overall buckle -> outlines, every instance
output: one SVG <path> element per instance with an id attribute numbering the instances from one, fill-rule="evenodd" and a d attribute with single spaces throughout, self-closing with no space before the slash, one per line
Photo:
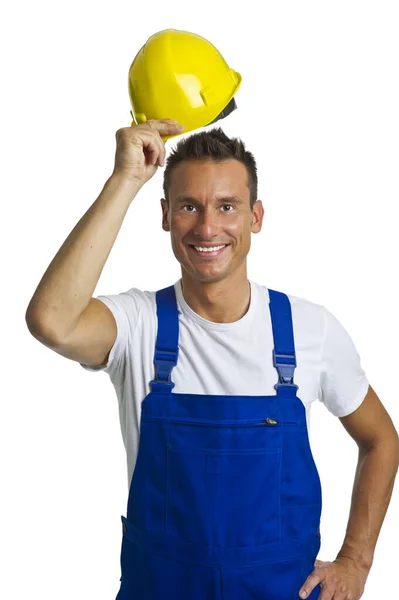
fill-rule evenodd
<path id="1" fill-rule="evenodd" d="M 279 377 L 279 382 L 273 386 L 277 391 L 279 387 L 292 387 L 298 390 L 298 386 L 293 382 L 294 375 L 294 371 L 297 365 L 296 358 L 296 354 L 284 354 L 276 353 L 273 348 L 273 364 L 277 369 Z M 283 360 L 279 363 L 279 359 Z"/>
<path id="2" fill-rule="evenodd" d="M 177 352 L 156 349 L 154 358 L 155 372 L 155 379 L 150 382 L 153 391 L 160 391 L 164 390 L 166 386 L 172 389 L 175 387 L 175 383 L 171 381 L 171 372 L 173 368 L 177 363 Z"/>

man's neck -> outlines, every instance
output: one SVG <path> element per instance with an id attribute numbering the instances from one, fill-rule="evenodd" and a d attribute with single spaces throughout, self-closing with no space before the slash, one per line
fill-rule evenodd
<path id="1" fill-rule="evenodd" d="M 206 283 L 186 278 L 182 274 L 181 285 L 184 299 L 193 311 L 203 318 L 209 321 L 219 323 L 228 323 L 236 321 L 242 318 L 247 312 L 249 308 L 251 299 L 251 287 L 246 275 L 238 281 L 236 280 L 224 280 L 217 282 Z"/>

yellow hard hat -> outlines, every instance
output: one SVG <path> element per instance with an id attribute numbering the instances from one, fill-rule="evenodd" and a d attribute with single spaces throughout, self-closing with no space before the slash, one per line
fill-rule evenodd
<path id="1" fill-rule="evenodd" d="M 203 37 L 194 33 L 173 29 L 165 29 L 151 36 L 137 54 L 130 67 L 128 80 L 129 92 L 132 109 L 130 113 L 133 119 L 132 126 L 143 123 L 150 119 L 174 119 L 185 127 L 183 133 L 203 127 L 229 115 L 237 107 L 234 97 L 241 83 L 241 75 L 230 68 L 216 47 Z M 161 137 L 165 141 L 180 133 Z"/>

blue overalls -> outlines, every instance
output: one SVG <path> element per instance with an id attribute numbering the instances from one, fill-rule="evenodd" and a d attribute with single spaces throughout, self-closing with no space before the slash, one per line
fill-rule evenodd
<path id="1" fill-rule="evenodd" d="M 172 393 L 171 369 L 177 364 L 179 333 L 178 314 L 174 285 L 156 292 L 158 326 L 154 361 L 156 378 L 150 382 L 151 391 L 142 402 L 139 449 L 130 487 L 126 518 L 122 516 L 121 581 L 116 600 L 298 600 L 300 588 L 313 569 L 320 546 L 320 523 L 322 500 L 320 480 L 309 443 L 305 407 L 296 393 L 298 386 L 292 382 L 296 361 L 290 301 L 286 294 L 269 289 L 274 345 L 272 357 L 279 376 L 275 394 L 270 396 L 234 396 Z M 317 600 L 321 589 L 318 584 L 307 600 Z"/>

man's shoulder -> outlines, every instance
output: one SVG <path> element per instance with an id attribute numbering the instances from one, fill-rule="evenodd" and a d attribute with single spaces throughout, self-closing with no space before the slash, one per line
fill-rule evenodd
<path id="1" fill-rule="evenodd" d="M 117 293 L 102 294 L 96 297 L 97 299 L 104 302 L 111 310 L 115 314 L 116 312 L 123 313 L 134 316 L 143 313 L 154 312 L 156 309 L 155 291 L 144 290 L 136 287 L 132 287 L 124 291 Z"/>
<path id="2" fill-rule="evenodd" d="M 258 294 L 265 296 L 270 300 L 269 289 L 285 294 L 288 298 L 290 302 L 292 308 L 308 312 L 319 313 L 323 313 L 325 308 L 324 305 L 311 300 L 310 299 L 290 292 L 286 290 L 282 290 L 273 288 L 270 288 L 264 284 L 252 281 L 251 283 L 255 286 Z"/>

